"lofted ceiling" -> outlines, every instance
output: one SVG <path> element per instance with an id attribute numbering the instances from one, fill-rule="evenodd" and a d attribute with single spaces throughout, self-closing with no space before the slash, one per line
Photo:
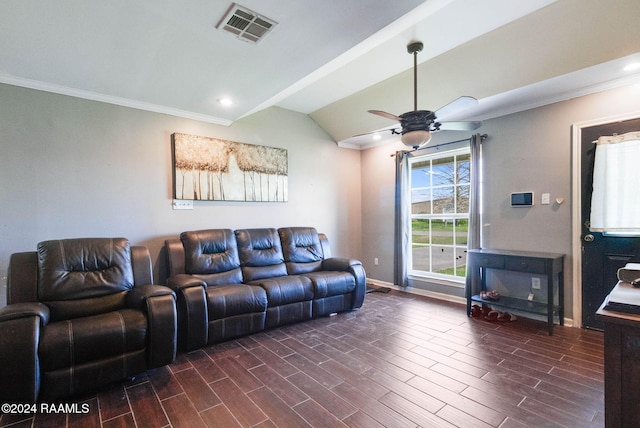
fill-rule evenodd
<path id="1" fill-rule="evenodd" d="M 394 125 L 390 120 L 366 113 L 368 109 L 380 109 L 398 115 L 413 108 L 412 58 L 405 49 L 409 41 L 420 40 L 426 45 L 418 57 L 418 108 L 434 110 L 461 95 L 478 97 L 479 105 L 448 119 L 461 120 L 490 118 L 618 86 L 640 82 L 640 70 L 624 73 L 621 68 L 634 60 L 640 62 L 640 34 L 637 30 L 640 8 L 638 0 L 402 0 L 295 0 L 237 0 L 239 5 L 276 23 L 259 43 L 249 43 L 217 27 L 235 3 L 225 0 L 112 0 L 105 2 L 81 0 L 3 0 L 0 16 L 0 83 L 6 83 L 226 125 L 273 105 L 310 115 L 340 146 L 360 149 L 376 145 L 371 136 L 351 137 Z M 217 101 L 228 96 L 235 102 L 227 107 Z"/>

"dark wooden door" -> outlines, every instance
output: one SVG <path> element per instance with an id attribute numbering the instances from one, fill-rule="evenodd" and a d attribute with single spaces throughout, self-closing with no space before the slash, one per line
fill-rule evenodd
<path id="1" fill-rule="evenodd" d="M 640 119 L 628 120 L 582 128 L 581 133 L 581 172 L 582 192 L 581 196 L 582 210 L 582 313 L 583 327 L 603 330 L 603 325 L 601 321 L 596 320 L 595 312 L 617 282 L 617 270 L 630 262 L 640 262 L 640 238 L 630 237 L 614 237 L 595 232 L 590 232 L 588 227 L 590 215 L 594 160 L 596 146 L 593 142 L 601 136 L 620 134 L 640 130 Z M 629 171 L 631 175 L 639 171 Z"/>

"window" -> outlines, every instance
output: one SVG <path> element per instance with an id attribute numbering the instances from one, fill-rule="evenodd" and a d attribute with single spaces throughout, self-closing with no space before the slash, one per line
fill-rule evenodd
<path id="1" fill-rule="evenodd" d="M 411 244 L 408 270 L 410 274 L 463 282 L 466 274 L 466 263 L 467 237 L 469 213 L 470 177 L 470 152 L 468 147 L 463 149 L 415 157 L 410 160 L 411 218 Z"/>

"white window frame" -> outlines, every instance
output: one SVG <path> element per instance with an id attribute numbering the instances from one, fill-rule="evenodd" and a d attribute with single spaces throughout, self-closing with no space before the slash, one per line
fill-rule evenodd
<path id="1" fill-rule="evenodd" d="M 424 246 L 429 248 L 429 271 L 413 269 L 413 219 L 419 219 L 426 220 L 430 219 L 435 220 L 442 218 L 442 214 L 435 213 L 431 214 L 412 214 L 412 197 L 408 197 L 408 205 L 409 219 L 411 230 L 411 238 L 408 243 L 407 256 L 407 268 L 408 274 L 414 277 L 419 277 L 440 280 L 457 285 L 465 284 L 465 276 L 457 276 L 433 272 L 433 254 L 434 246 L 441 247 L 449 247 L 453 249 L 452 264 L 458 255 L 458 251 L 461 251 L 461 246 L 455 244 L 455 222 L 454 225 L 454 242 L 451 244 L 432 244 L 432 227 L 429 227 L 429 244 L 424 244 Z M 412 171 L 414 164 L 427 161 L 432 161 L 443 158 L 454 157 L 456 165 L 458 161 L 458 156 L 464 155 L 469 156 L 471 148 L 467 147 L 445 151 L 433 152 L 428 154 L 412 157 L 409 161 L 409 167 Z M 469 216 L 469 212 L 461 213 L 457 213 L 457 201 L 454 197 L 454 211 L 451 215 L 447 215 L 448 218 L 459 219 L 466 219 L 468 224 Z M 409 194 L 420 187 L 414 189 L 411 174 L 409 174 Z M 454 179 L 454 186 L 471 186 L 471 182 L 460 184 L 457 181 L 457 176 Z M 433 186 L 428 186 L 431 190 L 431 197 L 433 197 Z M 458 168 L 454 166 L 454 171 L 457 172 Z"/>

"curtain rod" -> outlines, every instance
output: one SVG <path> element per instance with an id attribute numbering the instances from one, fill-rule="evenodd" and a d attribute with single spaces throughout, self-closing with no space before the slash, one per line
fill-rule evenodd
<path id="1" fill-rule="evenodd" d="M 429 148 L 438 150 L 438 148 L 452 144 L 468 141 L 470 141 L 472 137 L 471 137 L 463 139 L 439 144 L 434 146 L 430 146 Z M 481 134 L 480 136 L 480 140 L 481 142 L 485 141 L 488 137 L 488 134 Z M 421 149 L 414 149 L 406 152 L 410 153 L 419 150 L 423 150 Z M 390 157 L 394 157 L 395 153 L 390 155 Z"/>

